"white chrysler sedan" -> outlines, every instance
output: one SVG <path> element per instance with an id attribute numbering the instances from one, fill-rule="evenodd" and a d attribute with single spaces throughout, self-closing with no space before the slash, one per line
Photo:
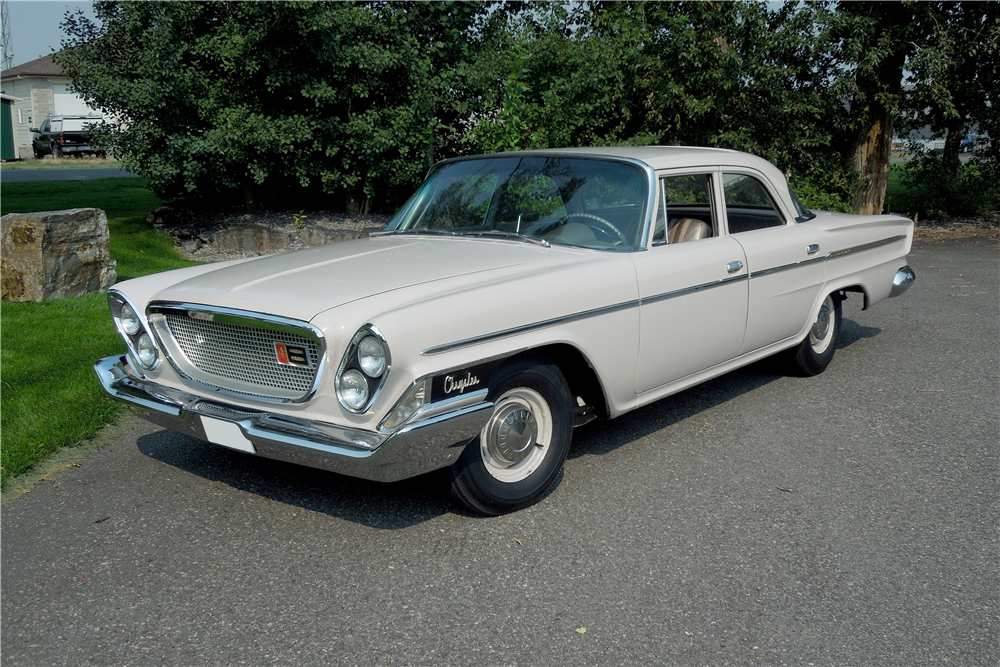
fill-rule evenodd
<path id="1" fill-rule="evenodd" d="M 441 161 L 384 230 L 367 238 L 278 255 L 205 265 L 152 275 L 118 284 L 109 295 L 111 314 L 129 352 L 100 360 L 94 368 L 105 390 L 148 420 L 188 435 L 249 453 L 381 481 L 393 481 L 448 467 L 452 496 L 474 512 L 493 515 L 522 508 L 541 499 L 556 481 L 569 449 L 573 428 L 597 417 L 612 418 L 772 354 L 783 353 L 794 372 L 810 376 L 824 371 L 834 354 L 841 325 L 841 302 L 850 291 L 861 295 L 865 307 L 906 291 L 915 278 L 906 261 L 915 225 L 904 217 L 852 215 L 806 210 L 773 165 L 752 155 L 720 149 L 673 147 L 544 149 Z"/>

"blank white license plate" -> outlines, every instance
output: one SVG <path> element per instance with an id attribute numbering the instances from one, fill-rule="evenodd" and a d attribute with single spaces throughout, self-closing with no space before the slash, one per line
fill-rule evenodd
<path id="1" fill-rule="evenodd" d="M 201 416 L 202 424 L 207 440 L 213 443 L 248 453 L 255 453 L 255 449 L 251 441 L 247 439 L 237 424 L 208 417 Z"/>

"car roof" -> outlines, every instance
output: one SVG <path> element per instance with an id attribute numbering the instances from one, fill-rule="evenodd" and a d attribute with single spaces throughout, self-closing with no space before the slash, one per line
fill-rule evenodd
<path id="1" fill-rule="evenodd" d="M 777 184 L 783 183 L 784 179 L 779 170 L 766 160 L 751 154 L 727 149 L 704 147 L 678 146 L 611 146 L 609 147 L 575 147 L 543 149 L 490 154 L 489 157 L 541 156 L 564 155 L 578 157 L 605 157 L 637 160 L 656 170 L 679 168 L 713 166 L 728 166 L 747 167 L 766 173 Z M 466 156 L 469 158 L 486 156 Z"/>

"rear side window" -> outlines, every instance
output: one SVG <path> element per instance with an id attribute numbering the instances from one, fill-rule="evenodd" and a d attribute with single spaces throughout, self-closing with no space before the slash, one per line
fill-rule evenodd
<path id="1" fill-rule="evenodd" d="M 733 234 L 771 227 L 781 226 L 785 224 L 784 218 L 778 210 L 763 184 L 756 178 L 745 174 L 723 174 L 723 183 L 729 231 Z"/>

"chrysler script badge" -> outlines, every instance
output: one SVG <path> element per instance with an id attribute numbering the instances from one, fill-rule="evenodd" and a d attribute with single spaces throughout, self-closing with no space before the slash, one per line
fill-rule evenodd
<path id="1" fill-rule="evenodd" d="M 310 365 L 306 349 L 304 347 L 276 341 L 274 345 L 277 360 L 279 364 L 300 367 L 309 368 Z"/>

